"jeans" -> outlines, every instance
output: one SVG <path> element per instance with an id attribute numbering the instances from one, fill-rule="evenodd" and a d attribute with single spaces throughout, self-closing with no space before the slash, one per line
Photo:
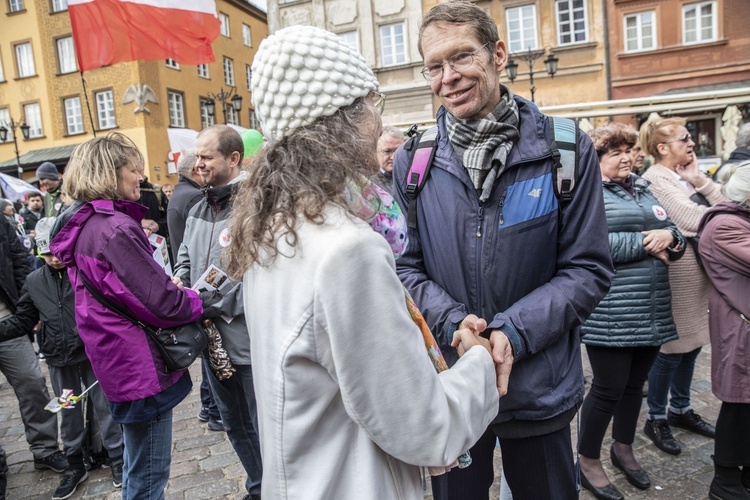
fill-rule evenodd
<path id="1" fill-rule="evenodd" d="M 649 384 L 647 402 L 649 408 L 648 419 L 667 419 L 667 400 L 670 395 L 669 405 L 676 410 L 687 410 L 690 406 L 690 389 L 696 360 L 701 350 L 700 347 L 690 352 L 679 354 L 669 354 L 659 353 L 648 375 Z"/>
<path id="2" fill-rule="evenodd" d="M 46 381 L 40 369 L 39 363 L 29 338 L 25 336 L 0 343 L 0 369 L 12 387 L 18 400 L 26 438 L 35 459 L 42 459 L 58 451 L 57 438 L 57 415 L 43 409 L 51 399 L 46 386 Z"/>
<path id="3" fill-rule="evenodd" d="M 122 424 L 124 445 L 123 480 L 121 496 L 122 500 L 160 500 L 164 498 L 164 492 L 170 475 L 172 439 L 172 409 L 147 422 Z"/>
<path id="4" fill-rule="evenodd" d="M 258 432 L 257 410 L 253 382 L 252 367 L 248 365 L 234 365 L 236 371 L 230 379 L 220 381 L 216 378 L 212 371 L 208 369 L 211 388 L 221 416 L 223 425 L 226 430 L 228 437 L 248 476 L 245 485 L 247 492 L 252 495 L 261 495 L 261 486 L 262 470 Z"/>
<path id="5" fill-rule="evenodd" d="M 209 418 L 213 420 L 220 420 L 220 414 L 214 398 L 212 392 L 209 382 L 209 377 L 208 373 L 210 370 L 208 360 L 202 357 L 201 362 L 201 371 L 202 375 L 200 389 L 201 406 L 208 409 Z"/>

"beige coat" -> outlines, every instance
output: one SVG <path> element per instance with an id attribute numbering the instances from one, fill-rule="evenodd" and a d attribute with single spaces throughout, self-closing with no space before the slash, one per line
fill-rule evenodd
<path id="1" fill-rule="evenodd" d="M 705 273 L 698 264 L 692 246 L 688 245 L 683 258 L 678 261 L 670 263 L 669 269 L 673 314 L 679 338 L 662 346 L 662 352 L 666 354 L 686 353 L 709 343 L 708 318 L 708 298 L 709 282 Z M 724 200 L 719 185 L 709 181 L 706 185 L 697 190 L 677 179 L 671 170 L 661 165 L 657 164 L 648 169 L 642 177 L 651 182 L 650 189 L 680 231 L 688 238 L 696 236 L 700 220 L 708 207 L 693 202 L 690 198 L 696 191 L 704 196 L 712 206 Z"/>

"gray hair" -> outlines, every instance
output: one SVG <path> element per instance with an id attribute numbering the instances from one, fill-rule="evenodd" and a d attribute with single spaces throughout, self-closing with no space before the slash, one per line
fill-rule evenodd
<path id="1" fill-rule="evenodd" d="M 399 139 L 403 141 L 407 139 L 406 135 L 399 129 L 395 127 L 391 126 L 384 126 L 382 129 L 381 136 L 388 135 Z"/>
<path id="2" fill-rule="evenodd" d="M 194 167 L 197 162 L 197 158 L 193 149 L 184 150 L 180 156 L 178 162 L 177 170 L 179 175 L 186 177 L 190 177 L 192 175 Z"/>
<path id="3" fill-rule="evenodd" d="M 746 205 L 750 204 L 750 160 L 739 163 L 725 165 L 719 172 L 719 182 L 722 183 L 722 192 L 729 200 Z"/>
<path id="4" fill-rule="evenodd" d="M 420 55 L 424 58 L 422 40 L 425 29 L 431 25 L 440 22 L 461 25 L 467 25 L 471 27 L 475 35 L 481 44 L 496 43 L 499 39 L 497 24 L 487 12 L 470 1 L 452 1 L 434 6 L 423 19 L 419 28 L 418 39 L 418 48 Z M 494 47 L 487 49 L 490 54 L 494 53 Z"/>
<path id="5" fill-rule="evenodd" d="M 737 135 L 735 141 L 736 147 L 749 148 L 750 146 L 750 122 L 749 122 L 742 125 L 738 130 Z"/>

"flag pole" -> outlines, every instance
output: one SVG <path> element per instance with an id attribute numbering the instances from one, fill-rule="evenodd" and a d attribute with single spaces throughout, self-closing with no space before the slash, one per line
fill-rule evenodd
<path id="1" fill-rule="evenodd" d="M 86 88 L 86 83 L 83 75 L 83 71 L 79 71 L 81 79 L 86 103 L 89 117 L 92 129 L 93 136 L 96 137 L 96 128 L 94 124 L 91 109 L 89 98 Z"/>

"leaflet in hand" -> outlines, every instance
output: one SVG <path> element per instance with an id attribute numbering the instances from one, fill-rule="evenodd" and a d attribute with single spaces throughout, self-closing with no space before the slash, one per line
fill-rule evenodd
<path id="1" fill-rule="evenodd" d="M 154 233 L 149 236 L 149 241 L 154 249 L 153 254 L 153 258 L 159 265 L 169 276 L 173 276 L 166 240 L 163 236 Z"/>
<path id="2" fill-rule="evenodd" d="M 195 290 L 199 292 L 212 290 L 221 291 L 230 286 L 231 283 L 227 274 L 215 265 L 211 264 L 192 287 Z M 225 316 L 221 316 L 227 323 L 231 323 L 234 317 Z"/>

